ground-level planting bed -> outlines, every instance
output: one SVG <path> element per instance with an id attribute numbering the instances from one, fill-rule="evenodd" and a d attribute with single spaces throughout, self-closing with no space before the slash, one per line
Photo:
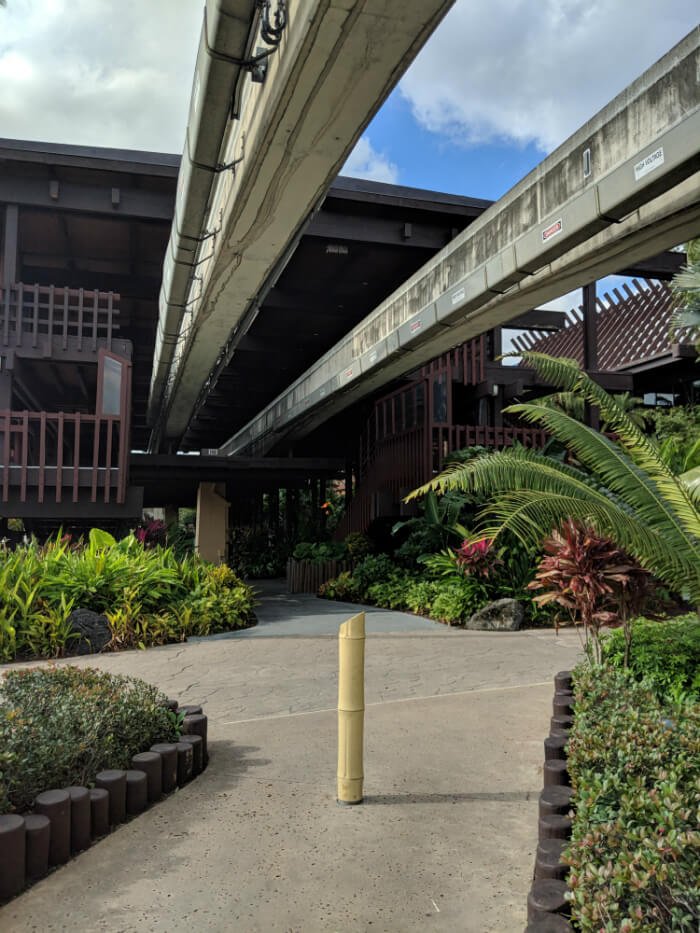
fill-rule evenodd
<path id="1" fill-rule="evenodd" d="M 87 542 L 61 537 L 40 546 L 35 540 L 12 550 L 0 546 L 0 662 L 46 658 L 166 644 L 254 625 L 254 591 L 227 566 L 214 566 L 193 555 L 178 557 L 170 547 L 146 547 L 132 534 L 118 541 L 105 532 L 93 528 Z"/>
<path id="2" fill-rule="evenodd" d="M 620 629 L 603 641 L 603 665 L 581 664 L 573 673 L 573 695 L 559 689 L 555 694 L 551 733 L 545 744 L 545 788 L 540 799 L 539 841 L 533 886 L 528 903 L 529 930 L 621 931 L 625 933 L 698 930 L 700 920 L 700 621 L 691 615 L 681 621 L 661 623 L 642 622 L 632 627 L 632 639 L 624 652 L 625 635 Z"/>
<path id="3" fill-rule="evenodd" d="M 29 883 L 43 877 L 51 867 L 59 866 L 116 826 L 195 777 L 207 764 L 207 720 L 199 707 L 181 707 L 146 682 L 85 668 L 63 667 L 10 670 L 0 682 L 0 901 L 16 895 Z"/>

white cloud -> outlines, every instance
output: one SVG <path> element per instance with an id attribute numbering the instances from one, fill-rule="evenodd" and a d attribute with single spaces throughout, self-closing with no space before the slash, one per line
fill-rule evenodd
<path id="1" fill-rule="evenodd" d="M 675 43 L 697 22 L 697 0 L 529 0 L 459 0 L 400 84 L 421 125 L 464 144 L 500 139 L 521 144 L 534 141 L 546 151 L 556 145 Z M 0 136 L 181 152 L 203 5 L 191 0 L 11 0 L 4 7 L 0 1 Z M 395 183 L 399 171 L 386 155 L 376 151 L 364 135 L 349 158 L 345 172 Z"/>
<path id="2" fill-rule="evenodd" d="M 175 152 L 182 149 L 203 6 L 192 0 L 54 0 L 10 0 L 0 11 L 0 136 L 33 140 Z"/>
<path id="3" fill-rule="evenodd" d="M 459 0 L 399 85 L 421 126 L 466 145 L 497 141 L 523 145 L 534 142 L 544 152 L 551 151 L 698 24 L 698 0 L 634 0 L 490 0 L 483 2 Z"/>
<path id="4" fill-rule="evenodd" d="M 384 155 L 373 148 L 369 137 L 361 136 L 340 173 L 345 175 L 393 184 L 398 182 L 399 173 L 397 165 L 392 162 Z"/>

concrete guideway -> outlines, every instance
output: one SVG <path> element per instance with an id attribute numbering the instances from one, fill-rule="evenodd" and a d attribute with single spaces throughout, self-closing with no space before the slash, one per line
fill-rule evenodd
<path id="1" fill-rule="evenodd" d="M 695 29 L 450 243 L 221 448 L 219 454 L 263 453 L 283 437 L 300 437 L 362 397 L 469 338 L 508 321 L 525 310 L 670 247 L 697 233 L 700 213 L 700 29 Z"/>
<path id="2" fill-rule="evenodd" d="M 368 636 L 366 682 L 365 805 L 342 809 L 335 804 L 337 643 L 329 636 L 243 637 L 77 659 L 74 663 L 142 677 L 181 699 L 204 703 L 209 719 L 211 762 L 204 776 L 119 830 L 0 910 L 0 930 L 16 933 L 35 931 L 232 931 L 270 933 L 417 933 L 429 927 L 456 933 L 514 933 L 523 929 L 536 840 L 537 798 L 541 785 L 542 741 L 548 729 L 554 672 L 572 665 L 580 653 L 578 637 L 572 631 L 530 630 L 514 633 L 477 633 L 439 627 L 404 616 L 406 630 Z M 278 626 L 268 600 L 262 600 L 262 629 Z M 330 603 L 328 627 L 338 621 Z"/>
<path id="3" fill-rule="evenodd" d="M 228 340 L 244 335 L 246 316 L 255 314 L 257 305 L 282 269 L 292 245 L 330 185 L 360 134 L 452 4 L 452 0 L 299 0 L 291 5 L 278 50 L 266 59 L 267 74 L 261 83 L 239 67 L 246 50 L 258 44 L 256 5 L 250 0 L 209 0 L 200 44 L 171 238 L 165 261 L 149 412 L 156 422 L 156 437 L 177 437 L 184 433 L 203 385 Z"/>

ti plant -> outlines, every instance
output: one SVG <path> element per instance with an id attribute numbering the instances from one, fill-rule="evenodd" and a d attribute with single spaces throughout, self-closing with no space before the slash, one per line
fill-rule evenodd
<path id="1" fill-rule="evenodd" d="M 545 555 L 529 588 L 540 592 L 533 599 L 540 606 L 554 603 L 570 612 L 573 623 L 584 626 L 585 646 L 596 664 L 601 662 L 600 630 L 603 625 L 621 623 L 625 629 L 626 654 L 625 665 L 629 663 L 630 625 L 632 612 L 637 614 L 643 607 L 645 597 L 651 593 L 652 588 L 648 581 L 650 575 L 608 538 L 600 536 L 591 528 L 567 519 L 560 530 L 554 530 L 543 546 Z"/>

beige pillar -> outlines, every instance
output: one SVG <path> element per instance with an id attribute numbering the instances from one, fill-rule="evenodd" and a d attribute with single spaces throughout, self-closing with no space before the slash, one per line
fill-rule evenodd
<path id="1" fill-rule="evenodd" d="M 339 631 L 339 676 L 337 801 L 341 804 L 357 804 L 363 801 L 363 757 L 364 711 L 365 613 L 361 612 L 341 625 Z"/>
<path id="2" fill-rule="evenodd" d="M 195 550 L 204 559 L 216 564 L 226 563 L 227 559 L 228 523 L 229 502 L 225 499 L 225 485 L 206 482 L 199 485 L 197 496 L 197 507 L 195 537 Z"/>

